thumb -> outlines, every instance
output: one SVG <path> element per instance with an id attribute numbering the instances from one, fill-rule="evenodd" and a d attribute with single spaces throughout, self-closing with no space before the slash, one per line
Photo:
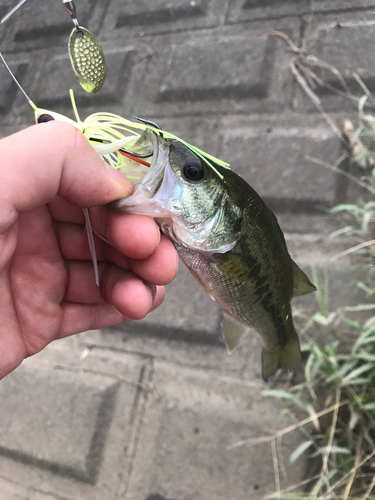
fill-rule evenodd
<path id="1" fill-rule="evenodd" d="M 99 206 L 130 195 L 133 191 L 133 183 L 119 172 L 111 167 L 106 168 L 106 165 L 81 132 L 69 123 L 53 121 L 46 123 L 35 125 L 0 141 L 0 200 L 6 203 L 19 212 L 26 212 L 45 204 L 58 194 L 70 202 L 81 207 Z"/>

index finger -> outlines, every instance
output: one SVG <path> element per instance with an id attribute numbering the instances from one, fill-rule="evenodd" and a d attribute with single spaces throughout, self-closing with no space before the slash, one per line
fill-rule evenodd
<path id="1" fill-rule="evenodd" d="M 133 191 L 133 185 L 131 181 L 111 167 L 107 168 L 105 164 L 80 131 L 70 124 L 56 121 L 36 125 L 6 138 L 0 141 L 0 202 L 3 208 L 2 213 L 8 215 L 8 219 L 13 220 L 17 212 L 27 212 L 50 201 L 57 194 L 77 206 L 84 207 L 103 205 L 117 199 L 129 196 Z"/>

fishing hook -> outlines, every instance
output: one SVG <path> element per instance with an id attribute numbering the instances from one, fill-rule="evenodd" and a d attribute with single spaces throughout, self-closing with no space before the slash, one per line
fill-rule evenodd
<path id="1" fill-rule="evenodd" d="M 119 148 L 118 152 L 122 152 L 140 159 L 144 158 L 148 158 L 152 156 L 153 156 L 153 152 L 145 154 L 141 154 L 133 152 L 124 148 Z M 103 143 L 105 142 L 101 139 L 90 137 L 90 140 L 97 142 Z"/>
<path id="2" fill-rule="evenodd" d="M 135 116 L 133 116 L 133 118 L 147 125 L 149 125 L 161 131 L 162 131 L 162 128 L 156 123 L 150 120 L 148 120 Z M 164 133 L 160 132 L 160 136 L 163 138 L 164 138 L 163 134 Z"/>
<path id="3" fill-rule="evenodd" d="M 120 148 L 119 151 L 135 157 L 136 158 L 149 158 L 149 157 L 153 156 L 153 152 L 145 154 L 139 154 L 131 151 L 124 148 Z M 147 125 L 149 125 L 161 131 L 162 131 L 162 129 L 159 125 L 154 122 L 153 121 L 134 116 L 134 118 L 143 123 Z M 103 142 L 99 139 L 93 138 L 90 139 L 99 142 Z M 160 135 L 163 139 L 163 134 L 164 133 L 160 132 Z"/>
<path id="4" fill-rule="evenodd" d="M 135 119 L 146 125 L 149 125 L 161 131 L 160 134 L 161 137 L 164 138 L 162 131 L 162 128 L 156 123 L 150 120 L 148 120 L 135 116 L 134 117 Z M 121 150 L 138 158 L 147 158 L 153 156 L 153 152 L 145 155 L 141 155 L 127 150 L 123 148 Z"/>
<path id="5" fill-rule="evenodd" d="M 131 151 L 124 148 L 120 148 L 119 151 L 121 151 L 133 156 L 137 158 L 148 158 L 152 156 L 153 156 L 153 152 L 146 154 L 139 154 Z"/>

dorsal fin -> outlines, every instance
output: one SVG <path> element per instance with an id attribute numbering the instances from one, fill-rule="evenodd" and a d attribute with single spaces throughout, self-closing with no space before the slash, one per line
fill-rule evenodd
<path id="1" fill-rule="evenodd" d="M 296 263 L 292 259 L 293 269 L 293 297 L 301 296 L 312 292 L 316 291 L 316 287 L 311 283 L 309 279 L 304 272 L 300 269 Z"/>

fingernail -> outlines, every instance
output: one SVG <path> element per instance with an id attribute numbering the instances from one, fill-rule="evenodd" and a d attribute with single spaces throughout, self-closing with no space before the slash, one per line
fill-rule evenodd
<path id="1" fill-rule="evenodd" d="M 119 182 L 130 184 L 131 182 L 127 177 L 118 170 L 111 166 L 107 164 L 106 165 L 106 169 L 109 175 L 115 180 Z"/>
<path id="2" fill-rule="evenodd" d="M 150 297 L 151 304 L 150 306 L 151 308 L 153 304 L 156 296 L 157 290 L 157 286 L 146 281 L 144 281 L 144 283 L 146 286 L 148 290 Z"/>

